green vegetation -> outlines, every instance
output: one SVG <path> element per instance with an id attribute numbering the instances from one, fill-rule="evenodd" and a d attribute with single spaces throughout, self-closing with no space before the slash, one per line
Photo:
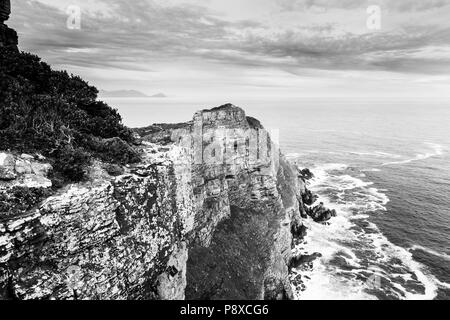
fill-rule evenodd
<path id="1" fill-rule="evenodd" d="M 110 163 L 121 164 L 138 161 L 140 157 L 129 144 L 133 142 L 132 131 L 123 125 L 121 117 L 116 110 L 97 100 L 97 89 L 76 76 L 70 75 L 65 71 L 53 71 L 48 64 L 41 62 L 39 57 L 9 48 L 0 48 L 0 150 L 9 150 L 29 153 L 38 152 L 52 160 L 56 179 L 79 181 L 85 177 L 85 169 L 93 157 Z"/>
<path id="2" fill-rule="evenodd" d="M 14 215 L 18 215 L 26 213 L 48 196 L 52 193 L 48 190 L 43 188 L 31 188 L 19 186 L 15 186 L 6 192 L 0 192 L 0 219 Z"/>

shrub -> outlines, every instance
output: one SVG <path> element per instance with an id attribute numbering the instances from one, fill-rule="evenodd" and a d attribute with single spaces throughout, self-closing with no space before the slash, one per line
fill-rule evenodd
<path id="1" fill-rule="evenodd" d="M 0 190 L 0 219 L 6 217 L 19 214 L 24 213 L 30 210 L 35 206 L 43 199 L 50 195 L 50 191 L 42 188 L 31 188 L 19 186 L 15 186 L 8 190 Z"/>
<path id="2" fill-rule="evenodd" d="M 133 138 L 131 130 L 123 125 L 120 114 L 103 102 L 97 100 L 98 90 L 77 76 L 70 75 L 65 71 L 54 71 L 36 56 L 26 53 L 21 53 L 9 48 L 0 48 L 0 149 L 9 149 L 27 153 L 40 152 L 54 162 L 55 174 L 72 181 L 78 181 L 84 178 L 86 166 L 93 156 L 114 163 L 124 163 L 138 161 L 139 157 L 129 144 Z"/>
<path id="3" fill-rule="evenodd" d="M 55 157 L 54 170 L 59 173 L 73 181 L 78 181 L 82 180 L 85 174 L 85 165 L 89 162 L 90 158 L 90 154 L 86 152 L 81 148 L 73 148 L 70 146 L 66 146 L 56 151 Z"/>

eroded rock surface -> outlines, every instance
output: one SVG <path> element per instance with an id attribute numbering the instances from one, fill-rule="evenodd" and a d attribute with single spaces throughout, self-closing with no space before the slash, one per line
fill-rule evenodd
<path id="1" fill-rule="evenodd" d="M 184 298 L 184 290 L 166 293 L 172 287 L 183 288 L 185 279 L 169 275 L 165 281 L 157 281 L 158 277 L 165 276 L 172 263 L 183 275 L 183 258 L 180 263 L 173 257 L 187 255 L 185 236 L 189 229 L 189 217 L 194 211 L 191 207 L 190 189 L 182 175 L 177 175 L 173 160 L 180 156 L 180 149 L 175 147 L 168 152 L 159 152 L 158 147 L 147 146 L 143 151 L 145 156 L 141 163 L 128 169 L 126 174 L 108 179 L 103 175 L 98 179 L 82 184 L 70 185 L 47 198 L 29 210 L 11 215 L 0 212 L 0 297 L 26 299 L 127 299 Z M 12 189 L 4 187 L 5 192 Z"/>
<path id="2" fill-rule="evenodd" d="M 292 231 L 301 230 L 302 190 L 307 190 L 297 172 L 281 154 L 276 145 L 257 120 L 247 117 L 242 109 L 229 105 L 196 113 L 193 120 L 183 124 L 154 126 L 138 130 L 143 142 L 139 149 L 142 159 L 140 163 L 112 170 L 100 164 L 93 165 L 89 182 L 71 185 L 54 192 L 47 177 L 51 169 L 43 159 L 0 153 L 0 190 L 4 195 L 0 202 L 6 210 L 0 210 L 0 299 L 225 299 L 284 299 L 293 297 L 288 277 L 293 239 Z M 15 187 L 33 189 L 28 207 L 11 206 Z"/>
<path id="3" fill-rule="evenodd" d="M 186 296 L 191 299 L 275 299 L 290 298 L 292 294 L 288 279 L 288 265 L 291 259 L 291 247 L 293 240 L 291 231 L 301 225 L 301 220 L 299 208 L 303 208 L 301 193 L 304 181 L 299 178 L 295 170 L 284 158 L 273 141 L 258 121 L 252 118 L 247 118 L 243 110 L 232 105 L 225 105 L 211 110 L 204 110 L 195 114 L 193 121 L 185 124 L 154 126 L 140 130 L 144 140 L 167 144 L 174 143 L 181 146 L 190 154 L 192 181 L 196 211 L 193 231 L 189 236 L 190 247 L 187 268 L 187 285 Z"/>

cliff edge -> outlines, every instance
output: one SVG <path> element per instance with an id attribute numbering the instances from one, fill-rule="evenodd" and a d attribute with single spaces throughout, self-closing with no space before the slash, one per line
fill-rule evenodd
<path id="1" fill-rule="evenodd" d="M 288 266 L 291 258 L 292 230 L 301 223 L 299 208 L 303 208 L 301 192 L 303 180 L 299 179 L 296 171 L 286 160 L 269 134 L 256 119 L 246 117 L 245 112 L 237 107 L 230 104 L 213 109 L 201 111 L 195 114 L 193 121 L 185 124 L 171 125 L 158 125 L 138 130 L 144 140 L 154 143 L 175 144 L 181 147 L 187 153 L 189 161 L 188 170 L 192 185 L 194 209 L 194 226 L 187 236 L 189 247 L 189 258 L 187 264 L 187 280 L 186 297 L 190 299 L 283 299 L 292 297 L 288 276 Z"/>
<path id="2" fill-rule="evenodd" d="M 232 105 L 225 106 L 196 113 L 192 121 L 176 125 L 161 125 L 135 130 L 140 134 L 141 145 L 135 147 L 141 156 L 140 162 L 122 167 L 120 175 L 110 175 L 100 161 L 94 161 L 87 172 L 90 179 L 52 191 L 48 177 L 51 167 L 43 156 L 0 152 L 0 255 L 0 298 L 5 299 L 277 299 L 293 298 L 288 277 L 288 266 L 291 259 L 292 233 L 301 223 L 303 181 L 282 155 L 269 135 L 255 119 L 247 118 L 243 110 Z M 25 191 L 29 206 L 21 206 Z"/>

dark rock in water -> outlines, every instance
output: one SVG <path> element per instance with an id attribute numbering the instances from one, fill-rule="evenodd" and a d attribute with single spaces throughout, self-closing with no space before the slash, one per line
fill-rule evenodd
<path id="1" fill-rule="evenodd" d="M 301 239 L 303 239 L 307 234 L 307 228 L 302 224 L 293 223 L 291 226 L 291 232 L 294 238 Z"/>
<path id="2" fill-rule="evenodd" d="M 302 200 L 299 204 L 299 209 L 301 218 L 306 219 L 308 218 L 308 213 L 309 207 L 303 203 L 303 201 Z"/>
<path id="3" fill-rule="evenodd" d="M 306 211 L 308 215 L 309 216 L 316 222 L 320 223 L 325 222 L 329 220 L 333 217 L 337 217 L 337 213 L 335 209 L 331 210 L 326 208 L 323 203 L 318 204 L 320 205 L 311 208 L 307 208 Z"/>
<path id="4" fill-rule="evenodd" d="M 314 194 L 309 190 L 306 190 L 306 192 L 302 194 L 302 197 L 303 203 L 309 206 L 313 205 L 317 200 L 318 198 L 318 196 Z"/>
<path id="5" fill-rule="evenodd" d="M 290 262 L 290 269 L 294 268 L 298 268 L 302 266 L 302 265 L 309 264 L 316 260 L 317 259 L 322 257 L 322 254 L 318 253 L 315 253 L 311 255 L 300 255 L 296 257 L 293 257 Z"/>
<path id="6" fill-rule="evenodd" d="M 301 200 L 299 211 L 300 210 L 301 217 L 305 219 L 309 216 L 308 211 L 309 213 L 309 208 L 307 207 L 312 205 L 316 202 L 319 197 L 306 188 L 305 187 L 303 191 L 302 189 L 301 198 L 302 202 Z"/>
<path id="7" fill-rule="evenodd" d="M 292 222 L 291 225 L 292 242 L 291 247 L 293 248 L 297 245 L 303 242 L 304 239 L 307 234 L 307 227 L 306 227 L 299 221 L 297 222 Z"/>
<path id="8" fill-rule="evenodd" d="M 426 289 L 422 283 L 416 281 L 410 280 L 409 279 L 406 283 L 408 290 L 409 288 L 411 292 L 412 291 L 418 294 L 424 295 Z"/>
<path id="9" fill-rule="evenodd" d="M 299 177 L 306 181 L 306 180 L 310 180 L 310 179 L 314 178 L 314 174 L 307 168 L 300 170 L 299 171 Z"/>
<path id="10" fill-rule="evenodd" d="M 350 265 L 344 257 L 340 256 L 336 256 L 328 262 L 331 263 L 329 264 L 338 266 L 340 269 L 349 271 L 354 269 L 356 268 L 351 265 Z"/>

